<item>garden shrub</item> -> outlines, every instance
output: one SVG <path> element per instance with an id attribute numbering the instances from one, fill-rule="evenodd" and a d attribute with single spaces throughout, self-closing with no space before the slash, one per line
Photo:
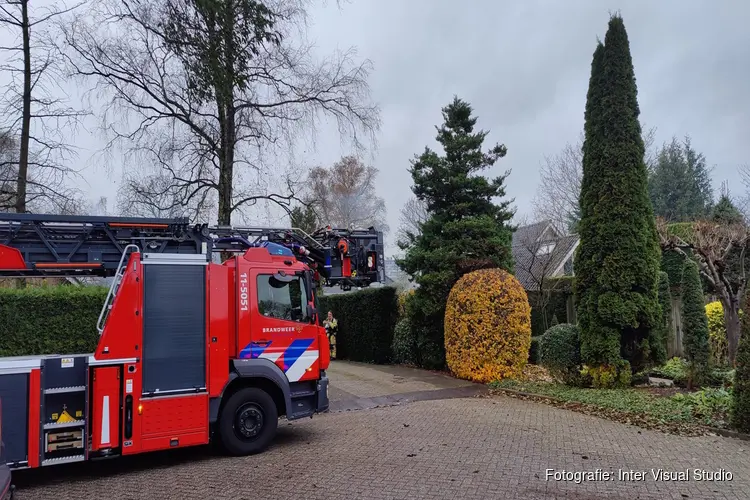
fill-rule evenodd
<path id="1" fill-rule="evenodd" d="M 710 359 L 713 364 L 717 366 L 726 366 L 728 359 L 728 342 L 723 311 L 723 307 L 720 301 L 713 301 L 705 306 L 705 310 L 708 322 L 709 338 Z"/>
<path id="2" fill-rule="evenodd" d="M 691 410 L 694 417 L 700 420 L 706 425 L 710 425 L 730 413 L 732 404 L 732 392 L 722 388 L 708 388 L 686 394 L 676 394 L 672 396 L 672 400 L 683 402 L 691 407 Z"/>
<path id="3" fill-rule="evenodd" d="M 594 388 L 618 388 L 629 387 L 632 382 L 632 373 L 630 364 L 627 360 L 623 360 L 616 364 L 608 364 L 591 367 L 585 366 L 581 373 L 582 381 L 584 380 Z"/>
<path id="4" fill-rule="evenodd" d="M 669 318 L 671 314 L 671 295 L 669 282 L 669 278 L 666 272 L 660 270 L 658 284 L 658 299 L 661 311 L 660 323 L 652 329 L 654 330 L 652 337 L 653 343 L 649 346 L 650 350 L 651 365 L 659 365 L 664 363 L 667 358 L 667 346 L 670 335 L 669 326 Z"/>
<path id="5" fill-rule="evenodd" d="M 731 387 L 733 384 L 735 374 L 735 370 L 731 370 L 726 368 L 715 368 L 710 371 L 707 378 L 706 385 L 710 387 Z"/>
<path id="6" fill-rule="evenodd" d="M 709 359 L 708 324 L 705 308 L 705 301 L 702 286 L 700 280 L 698 266 L 693 260 L 685 259 L 682 281 L 682 311 L 684 334 L 683 344 L 686 356 L 691 364 L 688 375 L 688 387 L 698 386 L 705 383 L 708 370 Z"/>
<path id="7" fill-rule="evenodd" d="M 568 384 L 578 385 L 581 367 L 580 344 L 580 331 L 576 325 L 568 324 L 560 324 L 550 328 L 540 339 L 540 364 L 546 368 L 551 374 Z"/>
<path id="8" fill-rule="evenodd" d="M 337 358 L 349 360 L 382 364 L 390 362 L 392 355 L 391 350 L 395 326 L 398 319 L 398 301 L 395 287 L 373 287 L 357 291 L 320 297 L 319 302 L 321 322 L 330 309 L 338 322 L 337 347 Z"/>
<path id="9" fill-rule="evenodd" d="M 672 295 L 677 296 L 681 295 L 681 289 L 683 273 L 683 268 L 686 256 L 674 250 L 665 250 L 662 252 L 661 263 L 661 271 L 666 273 L 668 277 L 668 281 Z"/>
<path id="10" fill-rule="evenodd" d="M 688 362 L 681 358 L 677 357 L 673 357 L 666 362 L 663 366 L 654 368 L 649 371 L 650 376 L 669 379 L 673 381 L 676 386 L 684 386 L 687 381 L 689 366 Z"/>
<path id="11" fill-rule="evenodd" d="M 18 288 L 0 288 L 0 356 L 44 355 L 49 354 L 84 354 L 94 352 L 99 338 L 96 324 L 107 294 L 108 289 L 103 287 L 53 286 Z"/>
<path id="12" fill-rule="evenodd" d="M 406 308 L 407 302 L 414 294 L 414 289 L 406 291 L 403 291 L 398 294 L 398 310 L 400 318 L 404 318 L 406 314 Z"/>
<path id="13" fill-rule="evenodd" d="M 463 275 L 452 288 L 447 301 L 444 327 L 446 360 L 449 369 L 460 378 L 486 383 L 491 381 L 520 376 L 528 360 L 531 341 L 531 310 L 525 290 L 515 277 L 502 269 L 480 269 Z"/>
<path id="14" fill-rule="evenodd" d="M 540 357 L 539 346 L 542 336 L 538 336 L 536 337 L 531 337 L 531 341 L 529 353 L 529 358 L 528 363 L 536 365 L 540 363 Z"/>

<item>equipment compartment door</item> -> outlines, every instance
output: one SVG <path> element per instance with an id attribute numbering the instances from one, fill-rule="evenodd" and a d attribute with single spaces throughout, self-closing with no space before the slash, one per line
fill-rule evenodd
<path id="1" fill-rule="evenodd" d="M 95 367 L 93 375 L 92 420 L 89 427 L 92 433 L 92 451 L 110 448 L 115 448 L 119 447 L 120 427 L 120 412 L 122 383 L 120 365 L 111 367 Z"/>
<path id="2" fill-rule="evenodd" d="M 29 377 L 27 373 L 13 373 L 11 374 L 0 374 L 0 398 L 2 402 L 2 412 L 0 416 L 2 420 L 3 438 L 5 445 L 5 458 L 8 463 L 27 462 L 28 445 L 27 447 Z"/>
<path id="3" fill-rule="evenodd" d="M 142 391 L 144 396 L 205 390 L 206 386 L 206 266 L 205 256 L 181 255 L 171 255 L 172 260 L 160 259 L 144 260 L 143 340 Z M 205 259 L 196 263 L 196 257 Z"/>

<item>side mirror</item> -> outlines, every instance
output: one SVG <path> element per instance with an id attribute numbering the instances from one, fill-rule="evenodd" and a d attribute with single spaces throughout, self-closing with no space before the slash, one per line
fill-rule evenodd
<path id="1" fill-rule="evenodd" d="M 307 313 L 308 317 L 313 324 L 317 323 L 316 317 L 316 309 L 313 305 L 309 304 L 307 306 Z"/>

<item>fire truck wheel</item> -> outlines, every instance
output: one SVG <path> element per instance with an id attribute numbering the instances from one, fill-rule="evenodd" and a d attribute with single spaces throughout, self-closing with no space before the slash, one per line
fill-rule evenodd
<path id="1" fill-rule="evenodd" d="M 227 402 L 222 411 L 219 423 L 220 437 L 223 447 L 230 453 L 234 455 L 245 455 L 257 453 L 264 451 L 276 434 L 278 423 L 278 411 L 272 397 L 263 390 L 256 388 L 243 388 L 232 395 Z"/>

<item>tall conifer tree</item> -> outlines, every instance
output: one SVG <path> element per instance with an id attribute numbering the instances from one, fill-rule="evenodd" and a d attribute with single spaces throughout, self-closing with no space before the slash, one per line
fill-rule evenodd
<path id="1" fill-rule="evenodd" d="M 594 54 L 589 92 L 587 97 L 581 202 L 580 243 L 576 268 L 581 324 L 582 355 L 585 363 L 594 369 L 629 370 L 625 360 L 636 370 L 649 363 L 651 355 L 649 343 L 654 341 L 661 318 L 658 296 L 658 280 L 660 251 L 653 210 L 648 194 L 648 174 L 644 159 L 645 149 L 640 127 L 636 85 L 628 38 L 622 18 L 616 15 L 611 17 L 603 45 L 599 44 Z"/>

